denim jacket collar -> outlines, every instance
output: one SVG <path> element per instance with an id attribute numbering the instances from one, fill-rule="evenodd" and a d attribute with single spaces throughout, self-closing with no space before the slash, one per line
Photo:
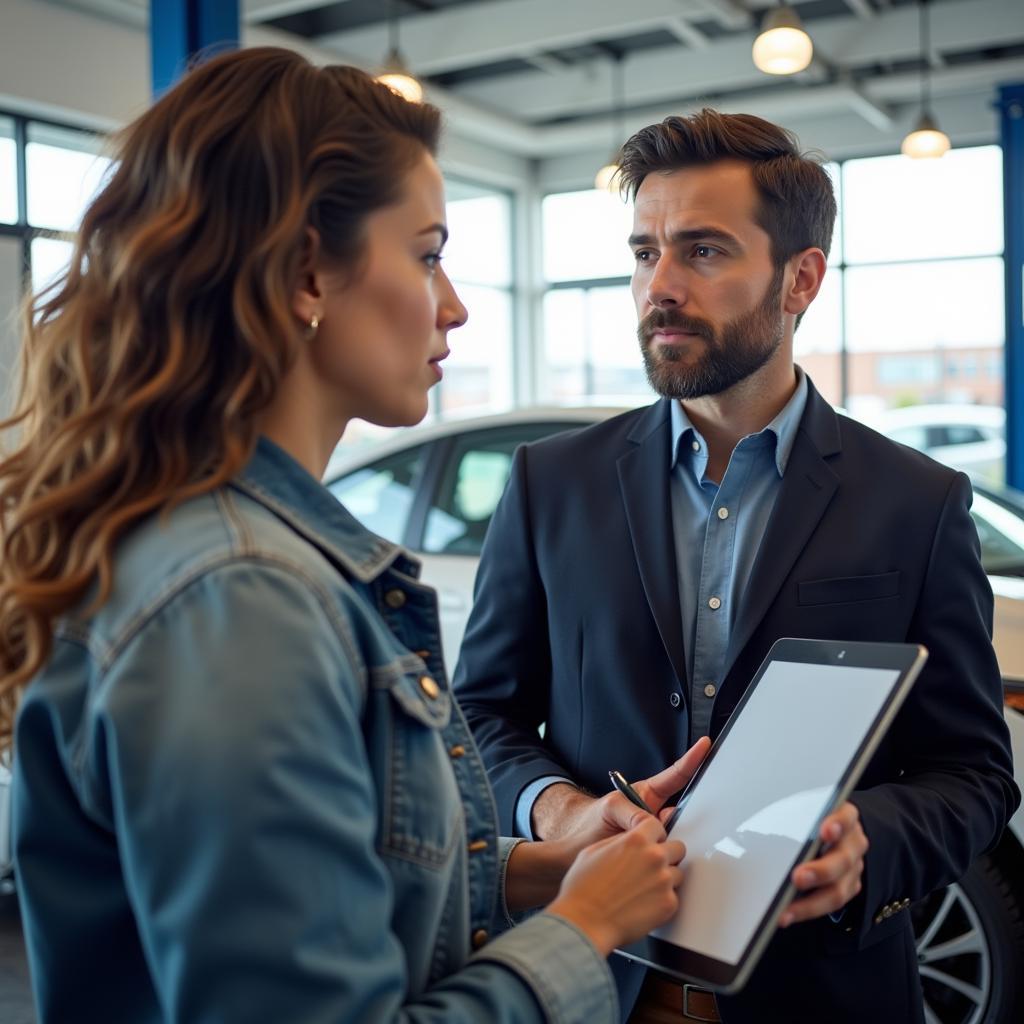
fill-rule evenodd
<path id="1" fill-rule="evenodd" d="M 405 554 L 403 549 L 366 529 L 331 493 L 288 453 L 265 437 L 260 437 L 251 460 L 230 485 L 263 505 L 321 550 L 347 573 L 362 583 L 369 583 L 393 565 L 408 575 L 419 577 L 419 563 Z"/>

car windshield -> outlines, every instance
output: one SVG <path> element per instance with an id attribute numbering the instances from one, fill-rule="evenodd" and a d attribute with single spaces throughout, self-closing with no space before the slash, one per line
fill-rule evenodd
<path id="1" fill-rule="evenodd" d="M 976 485 L 972 512 L 979 535 L 982 562 L 986 572 L 991 575 L 1024 576 L 1024 495 L 1010 489 L 994 490 Z"/>

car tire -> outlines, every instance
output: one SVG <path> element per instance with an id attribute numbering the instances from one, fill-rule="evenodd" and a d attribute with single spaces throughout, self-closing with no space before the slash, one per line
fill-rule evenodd
<path id="1" fill-rule="evenodd" d="M 1024 1020 L 1024 914 L 1009 878 L 990 856 L 981 856 L 960 881 L 930 895 L 913 906 L 912 915 L 928 1024 L 1004 1024 Z"/>

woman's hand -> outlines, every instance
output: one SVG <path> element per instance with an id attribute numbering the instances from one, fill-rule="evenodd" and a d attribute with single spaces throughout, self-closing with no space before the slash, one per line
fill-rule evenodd
<path id="1" fill-rule="evenodd" d="M 547 909 L 573 923 L 588 936 L 602 955 L 608 956 L 617 946 L 637 940 L 670 918 L 678 908 L 677 890 L 684 875 L 679 865 L 685 854 L 684 844 L 676 840 L 668 840 L 661 824 L 656 818 L 634 808 L 639 821 L 634 827 L 589 846 L 580 853 L 565 876 L 558 896 Z"/>

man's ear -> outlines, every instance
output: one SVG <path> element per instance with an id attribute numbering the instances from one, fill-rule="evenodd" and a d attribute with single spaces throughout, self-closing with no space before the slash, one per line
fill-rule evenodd
<path id="1" fill-rule="evenodd" d="M 809 248 L 793 256 L 789 262 L 789 269 L 792 276 L 784 295 L 783 309 L 786 313 L 801 314 L 806 310 L 817 295 L 825 275 L 827 260 L 822 250 L 817 248 Z"/>
<path id="2" fill-rule="evenodd" d="M 318 233 L 311 227 L 307 227 L 302 247 L 299 270 L 292 296 L 292 311 L 302 324 L 309 324 L 314 317 L 322 318 L 323 300 L 319 267 L 320 242 Z"/>

